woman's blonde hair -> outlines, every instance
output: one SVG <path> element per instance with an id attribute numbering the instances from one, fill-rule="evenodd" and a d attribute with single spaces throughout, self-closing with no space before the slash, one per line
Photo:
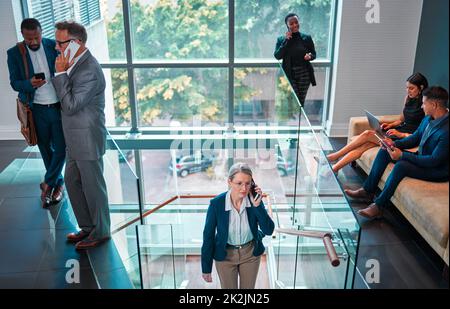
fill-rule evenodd
<path id="1" fill-rule="evenodd" d="M 228 177 L 231 180 L 233 180 L 234 176 L 238 173 L 243 173 L 252 177 L 252 171 L 249 165 L 248 164 L 239 162 L 232 165 L 229 170 Z"/>

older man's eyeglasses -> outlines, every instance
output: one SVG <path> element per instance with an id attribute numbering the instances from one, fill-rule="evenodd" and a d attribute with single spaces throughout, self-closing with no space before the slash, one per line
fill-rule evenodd
<path id="1" fill-rule="evenodd" d="M 60 46 L 64 45 L 64 44 L 68 43 L 73 39 L 68 39 L 70 40 L 62 41 L 56 41 L 56 44 Z"/>

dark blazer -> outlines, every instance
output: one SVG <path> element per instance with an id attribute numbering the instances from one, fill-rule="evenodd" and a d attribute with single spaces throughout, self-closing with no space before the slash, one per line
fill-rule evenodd
<path id="1" fill-rule="evenodd" d="M 36 89 L 32 87 L 30 80 L 35 72 L 27 48 L 26 50 L 26 54 L 29 70 L 29 79 L 27 80 L 25 76 L 25 70 L 21 54 L 17 45 L 7 50 L 7 61 L 9 72 L 10 84 L 13 89 L 18 92 L 19 99 L 23 102 L 27 102 L 32 105 Z M 54 77 L 55 67 L 55 61 L 59 53 L 55 49 L 56 41 L 42 37 L 42 46 L 45 52 L 50 71 L 51 77 Z"/>
<path id="2" fill-rule="evenodd" d="M 201 250 L 202 273 L 211 273 L 212 270 L 213 260 L 222 261 L 227 257 L 226 247 L 228 238 L 229 222 L 229 211 L 225 211 L 225 205 L 226 191 L 217 196 L 211 200 L 207 213 L 205 225 L 203 233 L 203 244 Z M 263 202 L 257 207 L 250 207 L 246 208 L 250 229 L 254 237 L 254 248 L 253 255 L 258 256 L 264 253 L 265 248 L 262 242 L 262 238 L 266 235 L 272 235 L 274 228 L 274 223 L 266 211 Z M 258 224 L 261 229 L 259 231 Z"/>
<path id="3" fill-rule="evenodd" d="M 420 167 L 431 168 L 436 169 L 443 178 L 448 178 L 449 171 L 449 132 L 448 113 L 445 120 L 444 118 L 441 123 L 433 128 L 428 137 L 424 142 L 422 148 L 422 152 L 421 154 L 404 151 L 402 156 L 402 160 L 406 160 Z M 425 116 L 417 130 L 411 135 L 395 142 L 395 146 L 401 149 L 407 149 L 419 146 L 423 135 L 426 128 L 431 119 L 431 116 Z"/>
<path id="4" fill-rule="evenodd" d="M 285 36 L 280 36 L 277 40 L 274 56 L 276 59 L 281 60 L 282 58 L 282 67 L 285 73 L 290 81 L 292 77 L 292 64 L 291 57 L 287 55 L 287 50 L 289 49 L 288 40 L 285 39 Z M 316 59 L 316 53 L 314 44 L 311 36 L 300 32 L 300 37 L 308 51 L 312 54 L 312 60 Z M 307 66 L 309 73 L 309 75 L 312 86 L 316 86 L 316 81 L 314 73 L 314 69 L 309 60 Z"/>

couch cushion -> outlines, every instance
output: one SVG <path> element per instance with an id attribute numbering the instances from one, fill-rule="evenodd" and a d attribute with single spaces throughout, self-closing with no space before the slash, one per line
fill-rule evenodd
<path id="1" fill-rule="evenodd" d="M 445 248 L 448 241 L 449 225 L 449 182 L 442 183 L 425 181 L 406 177 L 400 183 L 395 193 L 393 199 L 401 203 L 401 207 L 409 213 L 413 219 L 429 233 L 441 247 Z M 379 147 L 375 147 L 368 150 L 363 154 L 359 161 L 362 168 L 368 173 L 378 151 Z M 394 165 L 390 163 L 382 177 L 379 186 L 383 188 L 386 180 Z"/>

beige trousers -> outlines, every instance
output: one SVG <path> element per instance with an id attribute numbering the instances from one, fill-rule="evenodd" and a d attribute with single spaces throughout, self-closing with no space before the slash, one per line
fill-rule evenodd
<path id="1" fill-rule="evenodd" d="M 215 261 L 216 268 L 221 284 L 222 289 L 254 289 L 259 268 L 261 256 L 253 256 L 254 244 L 252 243 L 240 249 L 227 249 L 227 255 L 224 261 Z M 239 279 L 239 287 L 238 284 L 238 277 Z"/>

